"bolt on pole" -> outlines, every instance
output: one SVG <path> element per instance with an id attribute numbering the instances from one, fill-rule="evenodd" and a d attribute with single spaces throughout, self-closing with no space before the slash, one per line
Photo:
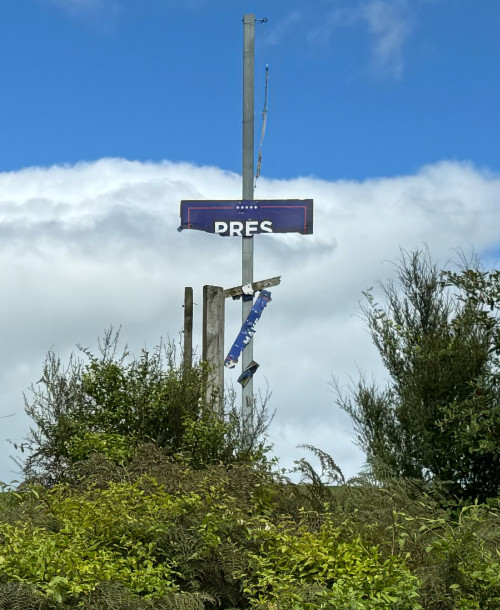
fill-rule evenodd
<path id="1" fill-rule="evenodd" d="M 243 51 L 243 149 L 242 178 L 242 199 L 246 201 L 253 200 L 254 196 L 254 75 L 255 53 L 255 14 L 245 14 L 243 21 L 244 36 Z M 242 237 L 242 284 L 245 285 L 253 282 L 253 262 L 254 246 L 253 237 Z M 253 405 L 253 381 L 251 380 L 242 390 L 242 406 L 243 424 L 248 433 L 249 419 Z M 253 358 L 253 339 L 242 353 L 242 370 L 248 367 Z M 253 304 L 251 300 L 247 301 L 242 300 L 242 322 L 244 322 L 251 310 Z"/>

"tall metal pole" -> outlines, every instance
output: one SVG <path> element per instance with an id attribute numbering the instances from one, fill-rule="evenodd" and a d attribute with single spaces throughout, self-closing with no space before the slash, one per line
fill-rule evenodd
<path id="1" fill-rule="evenodd" d="M 242 176 L 242 199 L 248 201 L 254 199 L 254 74 L 255 52 L 255 14 L 245 14 L 243 21 L 244 30 L 243 59 L 243 153 Z M 253 237 L 242 237 L 242 285 L 253 283 L 253 258 L 254 246 Z M 249 426 L 249 418 L 253 404 L 253 380 L 242 388 L 242 413 L 245 427 Z M 253 339 L 242 353 L 242 370 L 246 369 L 253 359 Z M 251 300 L 247 301 L 242 300 L 242 321 L 244 322 L 251 310 L 253 304 Z"/>

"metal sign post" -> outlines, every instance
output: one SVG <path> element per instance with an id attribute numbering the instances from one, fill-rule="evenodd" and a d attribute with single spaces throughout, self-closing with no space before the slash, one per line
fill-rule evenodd
<path id="1" fill-rule="evenodd" d="M 297 233 L 308 235 L 313 233 L 313 199 L 254 200 L 254 74 L 255 52 L 255 15 L 245 14 L 243 20 L 244 35 L 243 48 L 243 135 L 242 158 L 242 200 L 201 201 L 183 200 L 180 207 L 181 223 L 179 230 L 194 229 L 229 237 L 240 237 L 242 241 L 242 285 L 224 291 L 219 287 L 204 287 L 217 290 L 217 305 L 214 315 L 207 317 L 204 344 L 208 347 L 210 341 L 208 335 L 214 329 L 213 349 L 206 356 L 216 363 L 216 371 L 223 370 L 221 352 L 224 334 L 223 309 L 219 302 L 228 297 L 242 297 L 242 339 L 235 342 L 239 357 L 241 352 L 242 372 L 238 380 L 242 385 L 242 405 L 243 429 L 247 434 L 251 433 L 251 416 L 254 398 L 252 377 L 259 365 L 253 359 L 253 341 L 254 325 L 271 295 L 263 289 L 278 284 L 280 277 L 254 282 L 254 235 L 270 233 Z M 218 374 L 217 383 L 219 387 L 223 386 L 223 374 Z M 254 293 L 257 291 L 262 292 L 254 303 Z M 268 19 L 256 20 L 263 23 Z M 236 362 L 236 356 L 230 361 Z"/>
<path id="2" fill-rule="evenodd" d="M 255 52 L 255 14 L 245 14 L 243 21 L 244 36 L 243 47 L 243 139 L 242 162 L 242 200 L 247 201 L 253 201 L 254 195 L 254 74 Z M 253 266 L 254 244 L 252 236 L 242 236 L 242 285 L 253 283 Z M 249 420 L 253 405 L 253 380 L 251 379 L 242 389 L 242 413 L 244 430 L 248 430 Z M 242 354 L 242 371 L 248 367 L 253 358 L 253 342 L 251 341 Z M 252 301 L 242 300 L 242 324 L 252 309 Z"/>

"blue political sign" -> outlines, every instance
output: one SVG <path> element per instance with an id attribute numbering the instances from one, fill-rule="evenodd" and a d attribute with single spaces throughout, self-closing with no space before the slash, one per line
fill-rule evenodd
<path id="1" fill-rule="evenodd" d="M 231 236 L 250 237 L 257 234 L 268 233 L 289 233 L 293 232 L 306 235 L 313 233 L 313 199 L 293 200 L 241 200 L 197 201 L 185 200 L 181 201 L 181 224 L 179 231 L 186 229 L 194 229 L 225 236 Z"/>
<path id="2" fill-rule="evenodd" d="M 250 342 L 255 332 L 255 326 L 267 304 L 271 301 L 271 292 L 262 289 L 258 298 L 257 298 L 244 322 L 238 335 L 224 361 L 224 365 L 229 368 L 234 368 L 238 361 L 240 355 L 245 348 Z"/>

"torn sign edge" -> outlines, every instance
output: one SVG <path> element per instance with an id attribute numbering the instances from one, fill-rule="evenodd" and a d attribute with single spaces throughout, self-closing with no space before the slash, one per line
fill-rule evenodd
<path id="1" fill-rule="evenodd" d="M 252 360 L 246 369 L 245 368 L 236 381 L 244 387 L 253 377 L 260 365 L 256 361 Z"/>

